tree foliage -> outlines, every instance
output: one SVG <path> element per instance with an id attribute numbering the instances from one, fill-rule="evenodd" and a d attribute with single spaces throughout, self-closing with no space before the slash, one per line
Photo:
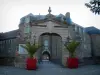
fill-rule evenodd
<path id="1" fill-rule="evenodd" d="M 88 3 L 85 3 L 85 6 L 91 9 L 89 10 L 96 14 L 100 14 L 100 0 L 92 0 Z"/>

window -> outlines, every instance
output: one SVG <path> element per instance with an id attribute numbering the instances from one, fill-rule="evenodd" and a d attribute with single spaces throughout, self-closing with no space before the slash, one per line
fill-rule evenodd
<path id="1" fill-rule="evenodd" d="M 31 18 L 27 17 L 25 19 L 25 23 L 29 23 L 30 19 Z"/>
<path id="2" fill-rule="evenodd" d="M 82 28 L 82 35 L 84 31 L 84 28 Z"/>
<path id="3" fill-rule="evenodd" d="M 10 45 L 12 43 L 12 39 L 10 39 Z"/>
<path id="4" fill-rule="evenodd" d="M 45 40 L 44 42 L 44 46 L 45 50 L 48 50 L 48 40 Z"/>
<path id="5" fill-rule="evenodd" d="M 77 26 L 75 26 L 75 32 L 79 32 L 79 27 Z"/>
<path id="6" fill-rule="evenodd" d="M 85 29 L 83 29 L 83 33 L 85 33 Z"/>
<path id="7" fill-rule="evenodd" d="M 10 44 L 10 40 L 8 40 L 9 45 Z"/>
<path id="8" fill-rule="evenodd" d="M 28 25 L 24 27 L 24 33 L 29 33 L 30 31 L 30 26 Z"/>
<path id="9" fill-rule="evenodd" d="M 81 35 L 81 28 L 79 26 L 79 32 Z"/>
<path id="10" fill-rule="evenodd" d="M 5 40 L 5 45 L 7 42 L 7 40 Z"/>
<path id="11" fill-rule="evenodd" d="M 2 41 L 2 45 L 4 45 L 4 41 Z"/>
<path id="12" fill-rule="evenodd" d="M 2 43 L 2 41 L 0 41 L 0 46 Z"/>
<path id="13" fill-rule="evenodd" d="M 77 32 L 77 26 L 75 26 L 75 32 Z"/>
<path id="14" fill-rule="evenodd" d="M 2 41 L 0 41 L 1 43 L 2 46 Z"/>
<path id="15" fill-rule="evenodd" d="M 48 46 L 48 40 L 45 40 L 44 42 L 44 46 Z"/>
<path id="16" fill-rule="evenodd" d="M 2 52 L 2 46 L 1 44 L 0 49 Z"/>
<path id="17" fill-rule="evenodd" d="M 84 49 L 87 49 L 87 45 L 84 44 Z"/>
<path id="18" fill-rule="evenodd" d="M 83 32 L 83 28 L 80 27 L 79 30 L 79 32 L 82 36 Z"/>
<path id="19" fill-rule="evenodd" d="M 77 26 L 77 32 L 79 32 L 79 26 Z"/>

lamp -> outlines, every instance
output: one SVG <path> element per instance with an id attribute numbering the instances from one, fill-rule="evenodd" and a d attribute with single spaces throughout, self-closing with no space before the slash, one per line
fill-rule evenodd
<path id="1" fill-rule="evenodd" d="M 36 35 L 35 33 L 33 37 L 34 41 L 34 43 L 35 45 Z"/>
<path id="2" fill-rule="evenodd" d="M 65 45 L 67 44 L 70 43 L 71 39 L 69 36 L 68 37 L 64 37 L 66 38 L 64 46 Z"/>
<path id="3" fill-rule="evenodd" d="M 68 35 L 67 39 L 66 39 L 68 43 L 69 43 L 71 39 Z"/>

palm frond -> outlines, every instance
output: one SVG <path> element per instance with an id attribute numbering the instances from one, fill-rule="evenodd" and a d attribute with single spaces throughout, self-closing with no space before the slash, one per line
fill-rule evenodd
<path id="1" fill-rule="evenodd" d="M 32 44 L 28 42 L 28 43 L 25 44 L 25 46 L 22 45 L 23 48 L 26 49 L 30 57 L 34 57 L 33 56 L 40 46 L 39 44 Z"/>
<path id="2" fill-rule="evenodd" d="M 68 50 L 71 55 L 72 58 L 73 56 L 73 55 L 77 47 L 80 43 L 75 41 L 70 42 L 68 45 L 65 45 L 66 49 Z"/>

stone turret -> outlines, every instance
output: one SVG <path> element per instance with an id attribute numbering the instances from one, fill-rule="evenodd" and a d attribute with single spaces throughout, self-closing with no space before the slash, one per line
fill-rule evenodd
<path id="1" fill-rule="evenodd" d="M 70 12 L 67 12 L 65 15 L 67 24 L 71 25 L 72 23 L 70 16 Z"/>
<path id="2" fill-rule="evenodd" d="M 67 12 L 65 15 L 66 18 L 70 18 L 70 12 Z"/>

